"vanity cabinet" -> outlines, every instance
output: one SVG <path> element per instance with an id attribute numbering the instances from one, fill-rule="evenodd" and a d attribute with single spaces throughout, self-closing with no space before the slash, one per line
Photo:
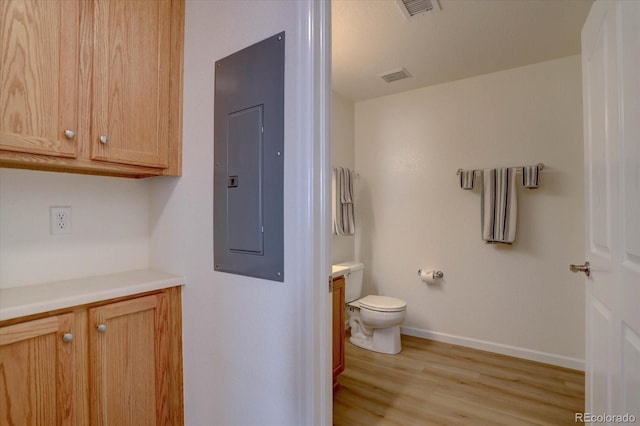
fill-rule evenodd
<path id="1" fill-rule="evenodd" d="M 337 376 L 345 370 L 345 354 L 344 350 L 345 332 L 345 278 L 341 276 L 333 279 L 333 293 L 332 291 L 333 300 L 332 304 L 333 314 L 332 324 L 333 348 L 332 364 L 333 368 L 333 385 L 334 391 L 338 386 Z"/>
<path id="2" fill-rule="evenodd" d="M 10 417 L 0 416 L 0 424 L 41 425 L 45 424 L 134 426 L 143 425 L 183 425 L 181 327 L 181 299 L 180 286 L 145 295 L 130 297 L 72 308 L 62 313 L 0 327 L 0 373 L 0 409 L 1 413 L 9 413 Z"/>
<path id="3" fill-rule="evenodd" d="M 54 1 L 28 0 L 3 0 L 0 4 L 0 77 L 0 166 L 138 177 L 158 175 L 181 175 L 182 80 L 182 63 L 184 20 L 184 0 L 76 0 Z"/>

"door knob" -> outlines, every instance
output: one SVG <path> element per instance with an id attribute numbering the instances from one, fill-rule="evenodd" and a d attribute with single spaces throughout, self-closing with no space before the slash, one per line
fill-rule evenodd
<path id="1" fill-rule="evenodd" d="M 62 336 L 62 340 L 67 343 L 72 341 L 73 339 L 73 334 L 71 333 L 66 333 Z"/>
<path id="2" fill-rule="evenodd" d="M 587 277 L 591 276 L 590 275 L 590 264 L 587 260 L 583 265 L 580 265 L 570 264 L 570 271 L 575 273 L 580 272 L 584 272 Z"/>
<path id="3" fill-rule="evenodd" d="M 64 132 L 65 137 L 68 139 L 73 139 L 75 136 L 75 132 L 73 130 L 67 129 Z"/>
<path id="4" fill-rule="evenodd" d="M 106 135 L 102 135 L 99 137 L 99 141 L 104 144 L 107 144 L 109 140 L 109 139 Z"/>
<path id="5" fill-rule="evenodd" d="M 107 328 L 106 324 L 98 324 L 96 328 L 98 332 L 102 333 L 106 332 Z"/>

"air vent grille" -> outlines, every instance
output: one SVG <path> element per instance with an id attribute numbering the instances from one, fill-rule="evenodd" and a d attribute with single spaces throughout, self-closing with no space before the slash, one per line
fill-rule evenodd
<path id="1" fill-rule="evenodd" d="M 413 76 L 404 68 L 398 68 L 384 73 L 379 75 L 384 81 L 388 83 L 396 81 L 407 78 Z"/>
<path id="2" fill-rule="evenodd" d="M 397 3 L 405 18 L 409 19 L 418 15 L 431 12 L 439 11 L 440 9 L 439 5 L 437 0 L 396 0 Z"/>

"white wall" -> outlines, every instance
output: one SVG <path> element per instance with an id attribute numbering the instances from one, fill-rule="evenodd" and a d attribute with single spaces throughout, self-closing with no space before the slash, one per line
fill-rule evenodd
<path id="1" fill-rule="evenodd" d="M 298 42 L 299 31 L 304 31 L 305 22 L 298 23 L 298 11 L 306 2 L 277 1 L 186 1 L 184 81 L 183 174 L 181 178 L 153 182 L 151 192 L 151 265 L 186 276 L 187 284 L 183 293 L 183 319 L 185 418 L 187 425 L 302 425 L 300 408 L 312 390 L 300 387 L 301 377 L 310 374 L 300 366 L 305 364 L 303 351 L 306 344 L 300 325 L 310 313 L 302 311 L 305 283 L 312 279 L 309 271 L 299 271 L 299 261 L 309 247 L 301 248 L 298 241 L 310 224 L 300 224 L 296 215 L 310 200 L 296 197 L 304 183 L 298 177 L 299 153 L 313 143 L 301 136 L 300 125 L 307 117 L 295 98 L 305 87 L 298 77 L 301 46 Z M 213 168 L 214 65 L 215 61 L 283 30 L 286 31 L 285 72 L 285 282 L 269 281 L 213 271 Z"/>
<path id="2" fill-rule="evenodd" d="M 356 191 L 356 218 L 360 227 L 356 237 L 356 255 L 365 265 L 365 292 L 399 297 L 409 302 L 404 332 L 580 368 L 584 353 L 584 276 L 570 273 L 567 265 L 584 260 L 583 154 L 580 57 L 574 56 L 357 103 L 355 117 L 356 168 L 360 174 Z M 480 234 L 480 190 L 466 191 L 459 189 L 456 170 L 545 163 L 540 190 L 518 189 L 518 226 L 516 243 L 511 247 L 484 244 Z M 438 285 L 427 286 L 417 279 L 417 269 L 435 266 L 444 271 L 445 279 Z"/>
<path id="3" fill-rule="evenodd" d="M 332 120 L 331 131 L 332 165 L 335 166 L 347 167 L 353 170 L 355 166 L 354 116 L 355 110 L 353 102 L 335 92 L 332 92 Z M 355 260 L 355 236 L 349 236 L 333 235 L 332 240 L 332 264 Z"/>
<path id="4" fill-rule="evenodd" d="M 149 260 L 149 210 L 148 181 L 138 181 L 130 179 L 11 169 L 0 169 L 0 289 L 58 280 L 147 268 Z M 50 235 L 49 206 L 72 206 L 72 233 L 67 235 Z"/>

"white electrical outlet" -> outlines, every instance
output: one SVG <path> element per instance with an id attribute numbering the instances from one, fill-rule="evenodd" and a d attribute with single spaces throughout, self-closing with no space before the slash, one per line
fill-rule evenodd
<path id="1" fill-rule="evenodd" d="M 71 221 L 71 206 L 50 206 L 50 235 L 70 234 L 72 222 Z"/>

